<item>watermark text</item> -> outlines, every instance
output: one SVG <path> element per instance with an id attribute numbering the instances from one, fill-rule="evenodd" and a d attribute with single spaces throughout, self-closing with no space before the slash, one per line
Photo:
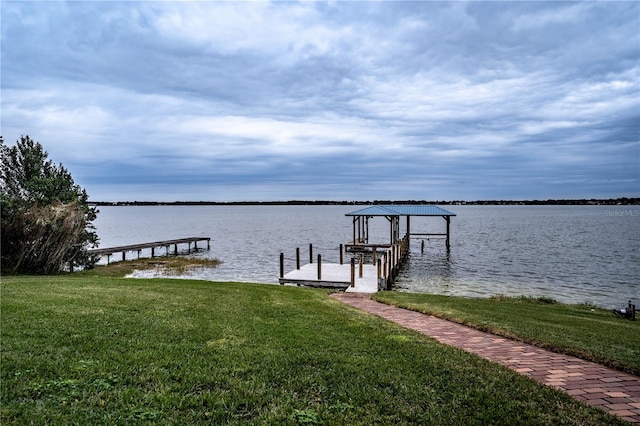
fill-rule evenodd
<path id="1" fill-rule="evenodd" d="M 640 217 L 640 209 L 617 209 L 613 210 L 605 210 L 604 215 L 608 217 Z"/>

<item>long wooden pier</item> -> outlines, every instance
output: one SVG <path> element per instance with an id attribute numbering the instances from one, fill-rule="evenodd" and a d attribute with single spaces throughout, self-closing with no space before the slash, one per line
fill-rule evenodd
<path id="1" fill-rule="evenodd" d="M 164 255 L 170 255 L 170 247 L 173 246 L 174 250 L 173 254 L 178 254 L 178 244 L 188 244 L 188 252 L 191 252 L 191 244 L 194 244 L 194 250 L 198 250 L 198 242 L 206 242 L 208 251 L 210 248 L 210 237 L 187 237 L 189 238 L 184 238 L 151 242 L 105 248 L 101 248 L 89 250 L 89 253 L 100 256 L 107 256 L 107 263 L 109 263 L 112 255 L 116 253 L 122 253 L 122 261 L 126 260 L 126 252 L 137 252 L 139 259 L 142 250 L 147 249 L 151 249 L 151 257 L 156 257 L 156 249 L 165 247 Z"/>

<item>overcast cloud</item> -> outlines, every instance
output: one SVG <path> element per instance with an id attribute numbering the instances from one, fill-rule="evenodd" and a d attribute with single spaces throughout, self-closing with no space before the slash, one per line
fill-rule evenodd
<path id="1" fill-rule="evenodd" d="M 219 201 L 313 199 L 336 200 L 411 199 L 444 200 L 640 197 L 640 2 L 192 2 L 2 1 L 2 134 L 9 145 L 25 134 L 42 143 L 53 161 L 63 163 L 94 200 L 204 200 Z"/>

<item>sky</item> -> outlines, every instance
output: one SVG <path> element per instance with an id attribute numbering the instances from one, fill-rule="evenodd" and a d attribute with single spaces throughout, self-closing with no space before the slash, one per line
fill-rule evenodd
<path id="1" fill-rule="evenodd" d="M 302 2 L 204 1 L 1 1 L 1 135 L 9 146 L 24 134 L 41 143 L 54 162 L 63 164 L 94 201 L 461 200 L 590 198 L 640 197 L 640 2 L 556 2 L 306 1 Z"/>

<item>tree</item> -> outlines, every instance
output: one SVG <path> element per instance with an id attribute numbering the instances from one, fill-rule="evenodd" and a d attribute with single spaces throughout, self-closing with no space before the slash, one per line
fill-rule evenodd
<path id="1" fill-rule="evenodd" d="M 28 136 L 22 136 L 13 147 L 6 146 L 0 136 L 1 173 L 0 178 L 1 229 L 1 258 L 3 271 L 13 273 L 28 273 L 47 274 L 60 272 L 67 268 L 81 267 L 86 268 L 94 266 L 97 260 L 96 256 L 90 254 L 89 248 L 97 247 L 98 237 L 92 222 L 97 216 L 97 210 L 89 206 L 87 192 L 75 183 L 70 173 L 61 164 L 56 165 L 48 158 L 48 154 L 40 143 L 34 141 Z"/>

